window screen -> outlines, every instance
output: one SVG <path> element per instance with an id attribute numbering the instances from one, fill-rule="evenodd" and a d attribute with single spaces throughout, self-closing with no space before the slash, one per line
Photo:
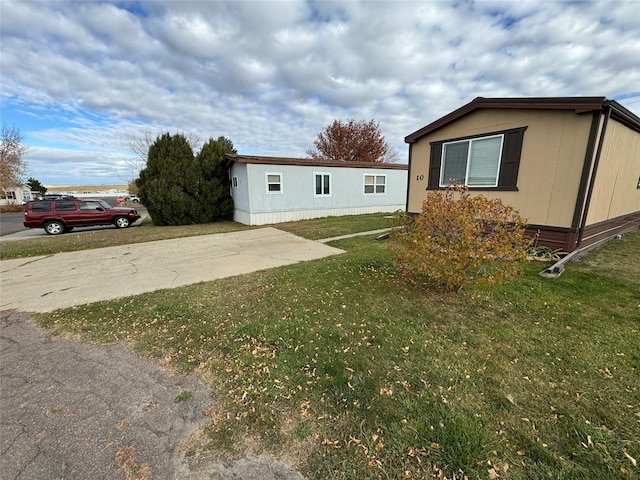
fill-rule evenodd
<path id="1" fill-rule="evenodd" d="M 281 174 L 276 174 L 271 173 L 267 175 L 267 193 L 280 193 L 282 190 Z"/>
<path id="2" fill-rule="evenodd" d="M 472 187 L 495 187 L 498 183 L 498 176 L 500 165 L 503 135 L 462 141 L 443 144 L 440 186 L 445 186 L 453 184 L 463 184 Z"/>

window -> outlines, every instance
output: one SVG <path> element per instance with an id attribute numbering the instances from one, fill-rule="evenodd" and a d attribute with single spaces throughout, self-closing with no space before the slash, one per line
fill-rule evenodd
<path id="1" fill-rule="evenodd" d="M 76 208 L 75 203 L 76 202 L 73 201 L 69 202 L 56 202 L 55 210 L 58 211 L 74 211 Z"/>
<path id="2" fill-rule="evenodd" d="M 282 175 L 279 173 L 266 173 L 267 194 L 275 194 L 282 193 Z"/>
<path id="3" fill-rule="evenodd" d="M 453 180 L 463 183 L 471 188 L 510 191 L 517 191 L 517 180 L 524 136 L 527 127 L 518 128 L 469 137 L 431 142 L 430 160 L 427 190 L 435 190 L 450 185 Z"/>
<path id="4" fill-rule="evenodd" d="M 50 212 L 51 210 L 51 202 L 34 202 L 31 208 L 33 212 Z"/>
<path id="5" fill-rule="evenodd" d="M 331 173 L 314 173 L 314 196 L 331 196 L 331 189 L 330 185 L 331 179 Z"/>
<path id="6" fill-rule="evenodd" d="M 494 136 L 447 143 L 443 144 L 440 187 L 457 183 L 467 185 L 471 187 L 496 187 L 498 183 L 498 176 L 502 149 L 503 135 Z"/>
<path id="7" fill-rule="evenodd" d="M 386 190 L 386 175 L 364 175 L 364 194 L 385 194 Z"/>
<path id="8" fill-rule="evenodd" d="M 7 191 L 6 194 L 6 199 L 12 200 L 16 200 L 17 199 L 15 191 Z"/>
<path id="9" fill-rule="evenodd" d="M 79 201 L 78 203 L 80 211 L 81 210 L 91 210 L 95 211 L 100 209 L 99 205 L 95 202 L 89 201 Z"/>
<path id="10" fill-rule="evenodd" d="M 237 176 L 233 176 L 232 179 L 232 188 L 238 188 L 238 178 Z"/>

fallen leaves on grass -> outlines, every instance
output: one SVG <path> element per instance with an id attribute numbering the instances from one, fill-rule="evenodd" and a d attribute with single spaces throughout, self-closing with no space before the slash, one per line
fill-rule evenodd
<path id="1" fill-rule="evenodd" d="M 635 458 L 628 454 L 627 449 L 623 447 L 622 451 L 624 455 L 632 464 L 635 468 L 637 466 L 637 462 Z"/>

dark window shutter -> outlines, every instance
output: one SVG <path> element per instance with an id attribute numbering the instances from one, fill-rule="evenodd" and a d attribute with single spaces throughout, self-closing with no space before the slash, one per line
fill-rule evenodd
<path id="1" fill-rule="evenodd" d="M 526 127 L 515 129 L 504 132 L 504 140 L 502 156 L 498 182 L 498 187 L 516 188 L 524 134 Z"/>
<path id="2" fill-rule="evenodd" d="M 435 190 L 439 189 L 439 184 L 441 164 L 442 150 L 443 146 L 443 142 L 437 142 L 431 144 L 430 162 L 429 169 L 429 173 L 427 190 Z"/>

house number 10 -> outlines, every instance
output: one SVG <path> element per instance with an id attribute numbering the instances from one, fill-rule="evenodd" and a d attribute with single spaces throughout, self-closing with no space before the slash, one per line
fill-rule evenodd
<path id="1" fill-rule="evenodd" d="M 424 175 L 417 175 L 416 178 L 416 180 L 420 181 L 424 180 Z"/>

